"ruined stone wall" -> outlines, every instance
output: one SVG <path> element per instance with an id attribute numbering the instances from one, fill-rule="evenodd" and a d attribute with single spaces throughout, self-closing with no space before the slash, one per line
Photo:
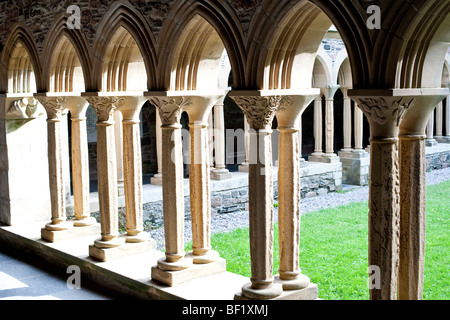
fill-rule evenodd
<path id="1" fill-rule="evenodd" d="M 65 14 L 69 6 L 74 5 L 79 6 L 81 13 L 81 22 L 82 30 L 91 46 L 94 40 L 100 23 L 105 14 L 114 2 L 121 2 L 127 4 L 131 4 L 142 14 L 152 31 L 154 38 L 158 39 L 159 33 L 170 12 L 177 0 L 131 0 L 127 1 L 119 0 L 67 0 L 63 1 L 51 0 L 6 0 L 0 2 L 0 51 L 1 51 L 13 25 L 18 22 L 22 23 L 26 26 L 33 36 L 39 52 L 41 53 L 47 32 L 51 27 L 53 22 L 58 15 Z M 226 0 L 233 9 L 241 22 L 244 34 L 247 34 L 252 18 L 262 0 Z"/>

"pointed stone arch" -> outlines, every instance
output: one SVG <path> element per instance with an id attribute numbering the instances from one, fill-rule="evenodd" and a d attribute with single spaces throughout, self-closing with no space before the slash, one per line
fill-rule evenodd
<path id="1" fill-rule="evenodd" d="M 275 2 L 271 1 L 265 1 L 254 20 L 249 37 L 249 62 L 254 65 L 248 68 L 256 87 L 262 89 L 282 89 L 305 88 L 310 87 L 315 58 L 321 42 L 332 23 L 330 19 L 317 7 L 308 1 L 299 1 L 292 6 L 292 1 Z M 269 17 L 265 12 L 274 12 Z"/>
<path id="2" fill-rule="evenodd" d="M 21 23 L 17 23 L 12 27 L 11 32 L 5 43 L 1 56 L 0 75 L 0 92 L 19 93 L 32 93 L 41 90 L 42 68 L 38 51 L 32 36 L 26 27 Z"/>
<path id="3" fill-rule="evenodd" d="M 55 20 L 45 39 L 43 51 L 43 60 L 50 62 L 45 67 L 43 71 L 43 80 L 46 91 L 52 92 L 91 91 L 93 87 L 92 80 L 92 70 L 91 51 L 86 38 L 81 29 L 68 29 L 67 24 L 67 14 L 63 15 L 59 15 Z"/>
<path id="4" fill-rule="evenodd" d="M 156 42 L 146 21 L 142 15 L 129 2 L 115 2 L 104 16 L 98 28 L 93 47 L 93 75 L 95 75 L 95 79 L 93 79 L 95 90 L 100 91 L 119 91 L 132 90 L 137 86 L 132 86 L 128 87 L 127 70 L 133 63 L 140 64 L 142 61 L 146 74 L 146 88 L 141 88 L 141 84 L 137 90 L 153 88 L 155 83 L 157 59 L 156 52 Z M 142 77 L 142 70 L 136 69 Z M 105 75 L 105 71 L 110 73 Z"/>
<path id="5" fill-rule="evenodd" d="M 173 89 L 189 89 L 200 88 L 206 86 L 206 81 L 201 84 L 198 76 L 199 72 L 207 72 L 207 64 L 214 65 L 220 62 L 223 51 L 226 50 L 233 74 L 233 87 L 240 88 L 244 86 L 245 80 L 244 67 L 246 59 L 245 50 L 243 43 L 242 32 L 239 22 L 234 12 L 227 4 L 216 1 L 210 1 L 190 3 L 185 1 L 178 1 L 172 11 L 172 16 L 165 21 L 159 37 L 161 41 L 159 54 L 160 60 L 158 71 L 158 89 L 162 90 Z M 205 79 L 211 79 L 210 73 Z"/>

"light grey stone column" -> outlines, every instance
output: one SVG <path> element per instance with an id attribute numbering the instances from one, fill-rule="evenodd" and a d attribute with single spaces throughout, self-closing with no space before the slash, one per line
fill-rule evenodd
<path id="1" fill-rule="evenodd" d="M 45 230 L 50 231 L 59 231 L 69 229 L 73 224 L 67 221 L 65 210 L 65 200 L 63 154 L 61 131 L 61 120 L 62 114 L 67 108 L 67 97 L 51 97 L 44 95 L 34 96 L 43 106 L 47 113 L 48 150 L 51 208 L 51 222 L 45 225 Z M 41 235 L 45 239 L 52 241 L 51 236 L 48 237 L 44 230 Z"/>
<path id="2" fill-rule="evenodd" d="M 98 191 L 100 212 L 101 234 L 101 238 L 94 241 L 94 246 L 90 246 L 90 255 L 98 258 L 95 252 L 109 248 L 118 247 L 124 243 L 126 239 L 119 237 L 118 222 L 118 211 L 117 172 L 116 153 L 114 111 L 124 103 L 124 99 L 112 96 L 100 96 L 96 93 L 86 93 L 85 98 L 96 112 L 98 120 L 97 125 L 97 156 L 98 178 Z"/>
<path id="3" fill-rule="evenodd" d="M 224 103 L 223 103 L 225 96 L 224 96 L 215 104 L 214 109 L 214 140 L 215 162 L 215 167 L 212 171 L 211 179 L 221 180 L 231 178 L 231 174 L 225 165 L 225 138 L 224 134 L 225 130 L 224 117 Z"/>
<path id="4" fill-rule="evenodd" d="M 251 282 L 243 286 L 241 294 L 250 299 L 269 299 L 277 297 L 282 294 L 282 286 L 278 283 L 274 283 L 273 268 L 273 175 L 271 143 L 272 122 L 281 100 L 281 96 L 262 96 L 257 92 L 251 92 L 244 95 L 239 91 L 235 95 L 230 92 L 230 96 L 237 104 L 247 117 L 250 126 L 249 161 L 249 215 L 251 266 Z"/>

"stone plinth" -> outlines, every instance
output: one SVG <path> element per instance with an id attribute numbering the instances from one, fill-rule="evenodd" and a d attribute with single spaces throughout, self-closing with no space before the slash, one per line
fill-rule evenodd
<path id="1" fill-rule="evenodd" d="M 156 248 L 156 244 L 154 240 L 150 239 L 145 241 L 132 243 L 126 242 L 124 238 L 124 243 L 120 246 L 108 248 L 100 248 L 94 245 L 89 245 L 89 256 L 97 260 L 102 261 L 109 261 L 115 259 L 136 255 L 148 251 L 154 251 Z"/>
<path id="2" fill-rule="evenodd" d="M 342 163 L 342 181 L 344 184 L 357 185 L 368 185 L 369 181 L 370 154 L 366 152 L 361 150 L 360 152 L 339 152 L 339 156 Z"/>
<path id="3" fill-rule="evenodd" d="M 72 222 L 68 222 L 70 223 L 70 228 L 63 230 L 55 231 L 44 228 L 41 229 L 41 238 L 50 242 L 62 241 L 74 238 L 79 237 L 90 235 L 100 234 L 100 223 L 95 223 L 88 226 L 84 226 L 74 227 Z"/>
<path id="4" fill-rule="evenodd" d="M 176 271 L 172 271 L 162 270 L 156 266 L 152 267 L 151 274 L 152 280 L 157 281 L 168 286 L 172 287 L 188 281 L 211 275 L 220 273 L 226 271 L 226 262 L 224 258 L 219 258 L 215 261 L 210 263 L 204 264 L 199 264 L 193 263 L 194 256 L 190 253 L 185 255 L 185 259 L 191 262 L 190 267 L 185 269 Z"/>
<path id="5" fill-rule="evenodd" d="M 269 300 L 314 300 L 318 298 L 318 288 L 317 284 L 312 283 L 307 287 L 302 289 L 296 290 L 284 290 L 281 295 L 275 298 Z M 239 292 L 240 293 L 236 293 L 234 299 L 237 300 L 250 300 L 244 296 Z"/>

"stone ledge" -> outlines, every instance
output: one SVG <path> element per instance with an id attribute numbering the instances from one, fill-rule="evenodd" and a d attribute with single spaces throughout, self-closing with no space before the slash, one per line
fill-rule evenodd
<path id="1" fill-rule="evenodd" d="M 233 300 L 235 294 L 240 291 L 243 285 L 249 282 L 249 278 L 228 272 L 223 272 L 202 277 L 171 287 L 152 281 L 151 274 L 151 268 L 156 264 L 158 260 L 164 257 L 164 253 L 152 250 L 143 253 L 104 262 L 97 261 L 89 256 L 88 248 L 99 235 L 76 238 L 52 243 L 40 239 L 40 228 L 47 221 L 41 221 L 15 226 L 0 226 L 0 242 L 3 246 L 7 246 L 43 260 L 61 270 L 61 275 L 66 276 L 67 266 L 76 265 L 80 267 L 83 281 L 88 281 L 104 287 L 127 295 L 131 298 L 147 300 L 159 299 L 172 300 L 176 299 L 191 300 Z"/>
<path id="2" fill-rule="evenodd" d="M 274 299 L 269 299 L 272 300 L 317 300 L 318 298 L 318 287 L 316 284 L 312 283 L 309 286 L 303 289 L 297 290 L 284 290 L 282 294 Z M 235 300 L 249 300 L 239 292 L 235 296 Z"/>

